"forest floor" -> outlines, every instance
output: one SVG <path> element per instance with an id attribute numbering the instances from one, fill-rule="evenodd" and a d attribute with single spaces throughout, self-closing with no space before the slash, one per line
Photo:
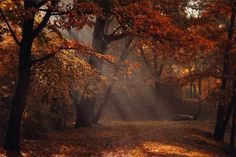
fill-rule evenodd
<path id="1" fill-rule="evenodd" d="M 111 121 L 107 122 L 103 122 L 102 125 L 95 126 L 90 128 L 68 129 L 61 131 L 55 131 L 48 134 L 47 138 L 35 140 L 23 140 L 22 152 L 23 156 L 34 156 L 45 157 L 49 156 L 54 157 L 97 157 L 156 157 L 162 156 L 179 157 L 225 157 L 230 156 L 224 147 L 225 143 L 216 143 L 211 137 L 209 132 L 212 132 L 213 123 L 209 122 L 204 122 L 190 121 L 186 122 L 162 121 L 146 121 L 134 122 Z M 0 157 L 3 157 L 5 152 L 0 148 Z"/>

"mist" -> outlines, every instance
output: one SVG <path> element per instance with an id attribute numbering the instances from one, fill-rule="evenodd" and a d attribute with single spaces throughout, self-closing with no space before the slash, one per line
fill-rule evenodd
<path id="1" fill-rule="evenodd" d="M 23 156 L 52 156 L 104 157 L 127 156 L 131 157 L 168 156 L 208 157 L 219 156 L 235 156 L 236 111 L 235 50 L 235 35 L 236 5 L 235 1 L 226 1 L 215 0 L 208 2 L 187 0 L 175 1 L 134 1 L 98 0 L 94 1 L 60 0 L 37 0 L 33 1 L 25 0 L 9 0 L 0 2 L 0 119 L 0 156 L 14 157 Z"/>

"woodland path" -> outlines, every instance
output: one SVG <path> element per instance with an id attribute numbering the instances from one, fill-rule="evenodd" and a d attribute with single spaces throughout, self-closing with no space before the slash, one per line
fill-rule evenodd
<path id="1" fill-rule="evenodd" d="M 147 157 L 151 156 L 189 157 L 226 157 L 228 156 L 222 144 L 217 143 L 212 140 L 209 133 L 212 129 L 214 123 L 208 122 L 196 122 L 192 121 L 184 122 L 162 121 L 141 121 L 133 122 L 111 121 L 109 122 L 105 122 L 100 126 L 95 126 L 90 128 L 68 129 L 61 131 L 57 131 L 49 133 L 47 138 L 45 138 L 38 140 L 24 140 L 23 145 L 23 156 L 56 157 L 65 157 L 69 156 L 76 157 Z M 0 150 L 0 157 L 5 156 L 3 150 Z"/>

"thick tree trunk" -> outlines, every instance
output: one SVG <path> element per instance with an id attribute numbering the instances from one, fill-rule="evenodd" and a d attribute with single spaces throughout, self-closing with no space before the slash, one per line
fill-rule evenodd
<path id="1" fill-rule="evenodd" d="M 230 119 L 230 118 L 232 114 L 233 108 L 233 102 L 234 104 L 233 100 L 234 102 L 233 97 L 230 103 L 227 107 L 227 111 L 226 111 L 224 120 L 223 124 L 222 133 L 224 135 L 222 135 L 224 138 L 225 131 L 227 126 L 228 126 Z"/>
<path id="2" fill-rule="evenodd" d="M 76 117 L 75 117 L 76 119 L 74 127 L 76 128 L 88 126 L 91 126 L 92 118 L 91 113 L 93 112 L 91 111 L 93 108 L 86 105 L 90 105 L 89 103 L 89 99 L 82 96 L 81 97 L 80 99 L 79 92 L 77 91 L 73 92 L 75 93 L 71 93 L 71 98 L 73 101 L 73 102 L 75 109 Z M 91 118 L 88 117 L 90 116 Z"/>
<path id="3" fill-rule="evenodd" d="M 30 79 L 30 68 L 29 59 L 27 62 L 26 60 L 22 61 L 23 59 L 21 58 L 19 70 L 19 74 L 17 84 L 15 95 L 14 94 L 13 100 L 9 122 L 7 133 L 5 141 L 4 148 L 8 150 L 16 150 L 16 151 L 20 150 L 20 129 L 22 116 L 24 109 L 26 105 L 26 101 L 27 93 L 28 88 Z"/>
<path id="4" fill-rule="evenodd" d="M 116 82 L 116 80 L 114 79 L 112 79 L 111 83 L 108 88 L 104 97 L 104 101 L 103 102 L 100 106 L 97 112 L 94 116 L 93 119 L 93 123 L 97 124 L 98 123 L 107 104 L 109 100 L 110 96 L 112 92 L 112 90 Z M 114 67 L 114 72 L 113 74 L 114 78 L 117 78 L 119 73 L 118 68 L 119 64 L 124 61 L 127 57 L 129 53 L 129 50 L 128 49 L 133 39 L 131 38 L 133 37 L 130 37 L 126 39 L 124 51 L 119 58 L 119 59 Z"/>
<path id="5" fill-rule="evenodd" d="M 4 146 L 5 149 L 10 150 L 14 150 L 19 151 L 20 149 L 20 130 L 22 115 L 26 104 L 26 100 L 27 92 L 29 81 L 30 75 L 30 71 L 29 67 L 26 67 L 26 69 L 22 69 L 19 73 L 17 86 L 14 98 L 13 97 L 13 102 L 12 106 L 11 111 L 8 128 Z"/>
<path id="6" fill-rule="evenodd" d="M 20 48 L 20 55 L 19 59 L 18 76 L 17 85 L 14 97 L 13 98 L 9 122 L 7 131 L 4 145 L 4 149 L 8 150 L 9 151 L 15 151 L 19 152 L 20 150 L 20 130 L 22 117 L 26 104 L 27 93 L 30 80 L 30 71 L 31 65 L 30 61 L 31 57 L 31 51 L 33 40 L 32 34 L 33 30 L 34 20 L 34 16 L 31 17 L 33 18 L 28 18 L 28 19 L 24 21 L 23 26 L 22 38 Z M 26 10 L 28 6 L 26 6 Z"/>
<path id="7" fill-rule="evenodd" d="M 89 98 L 82 97 L 80 101 L 80 104 L 75 105 L 77 106 L 76 110 L 77 110 L 76 114 L 77 112 L 76 119 L 75 128 L 91 126 L 92 125 L 93 115 L 94 115 L 93 112 L 94 109 L 93 104 L 93 100 L 92 100 Z"/>
<path id="8" fill-rule="evenodd" d="M 225 90 L 227 86 L 227 79 L 225 76 L 229 74 L 229 53 L 232 47 L 233 41 L 232 43 L 233 38 L 235 18 L 235 3 L 232 7 L 232 11 L 230 19 L 230 26 L 228 30 L 228 40 L 226 44 L 226 47 L 224 53 L 223 74 L 222 72 L 223 75 L 221 87 L 221 90 Z M 217 118 L 216 124 L 215 126 L 215 130 L 213 136 L 216 140 L 224 141 L 225 130 L 226 126 L 224 122 L 225 122 L 225 105 L 220 101 L 218 105 Z"/>
<path id="9" fill-rule="evenodd" d="M 218 105 L 217 116 L 215 130 L 213 136 L 216 140 L 222 141 L 224 138 L 225 128 L 224 130 L 225 126 L 225 123 L 224 125 L 225 119 L 225 106 L 221 100 Z M 229 63 L 228 52 L 225 52 L 224 60 L 223 71 L 223 75 L 228 75 L 228 69 Z M 223 77 L 221 85 L 221 90 L 222 90 L 226 89 L 227 83 L 227 79 L 224 77 Z"/>
<path id="10" fill-rule="evenodd" d="M 94 116 L 94 107 L 95 102 L 91 102 L 93 101 L 91 99 L 87 99 L 82 96 L 77 108 L 76 122 L 75 127 L 87 126 L 91 126 L 92 122 L 93 123 Z M 107 44 L 104 38 L 104 33 L 106 30 L 106 19 L 102 18 L 98 17 L 100 18 L 97 18 L 95 25 L 93 37 L 93 41 L 92 45 L 94 49 L 98 52 L 102 54 L 104 54 L 107 48 Z M 89 61 L 89 64 L 96 69 L 100 71 L 102 70 L 102 61 L 97 58 L 93 56 L 92 55 Z M 93 118 L 91 118 L 91 114 L 92 116 Z"/>
<path id="11" fill-rule="evenodd" d="M 112 91 L 113 87 L 115 83 L 115 81 L 114 79 L 108 88 L 107 91 L 105 95 L 105 98 L 103 102 L 100 106 L 96 114 L 93 118 L 93 123 L 97 124 L 99 121 L 103 112 L 103 111 L 107 104 L 110 97 L 110 95 Z"/>
<path id="12" fill-rule="evenodd" d="M 224 138 L 224 122 L 225 112 L 224 114 L 225 107 L 223 105 L 219 104 L 217 114 L 217 119 L 215 129 L 213 136 L 216 140 L 222 141 Z"/>
<path id="13" fill-rule="evenodd" d="M 96 21 L 93 36 L 92 47 L 98 52 L 102 54 L 105 54 L 105 52 L 107 49 L 107 42 L 105 40 L 104 35 L 106 31 L 106 19 L 100 18 L 99 16 Z M 89 61 L 89 64 L 98 70 L 101 71 L 102 67 L 102 61 L 99 59 L 93 56 L 92 55 Z"/>

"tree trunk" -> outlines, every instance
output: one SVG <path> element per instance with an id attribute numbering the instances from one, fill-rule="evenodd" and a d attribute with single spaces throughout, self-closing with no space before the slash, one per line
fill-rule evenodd
<path id="1" fill-rule="evenodd" d="M 91 118 L 91 114 L 94 118 L 94 107 L 95 102 L 92 102 L 92 100 L 85 98 L 82 96 L 77 108 L 76 117 L 76 122 L 75 127 L 86 126 L 91 126 L 92 122 L 93 124 L 93 118 Z M 106 30 L 106 19 L 98 17 L 95 24 L 94 32 L 93 37 L 93 41 L 92 45 L 94 49 L 98 52 L 102 54 L 104 54 L 107 48 L 107 44 L 105 40 L 104 39 L 104 33 Z M 102 69 L 102 61 L 97 58 L 93 56 L 91 56 L 91 57 L 89 60 L 89 64 L 97 70 L 101 71 Z"/>
<path id="2" fill-rule="evenodd" d="M 107 91 L 105 95 L 105 98 L 103 102 L 100 106 L 96 114 L 93 119 L 93 123 L 97 124 L 99 120 L 106 105 L 107 104 L 110 97 L 110 95 L 112 91 L 113 87 L 115 83 L 115 81 L 114 79 L 108 88 Z"/>
<path id="3" fill-rule="evenodd" d="M 32 15 L 32 18 L 28 18 L 28 19 L 24 21 L 23 25 L 22 38 L 20 48 L 19 62 L 18 73 L 18 77 L 16 89 L 12 104 L 11 110 L 8 127 L 6 134 L 5 142 L 4 145 L 4 149 L 8 150 L 9 151 L 14 151 L 19 152 L 20 150 L 20 137 L 21 123 L 22 117 L 26 104 L 27 93 L 30 80 L 30 71 L 31 65 L 30 61 L 31 57 L 31 51 L 33 40 L 32 34 L 33 30 L 34 20 L 34 15 Z"/>
<path id="4" fill-rule="evenodd" d="M 102 54 L 105 54 L 105 52 L 107 49 L 107 42 L 105 41 L 104 34 L 106 30 L 106 19 L 100 18 L 99 16 L 96 21 L 93 36 L 92 47 L 98 52 Z M 89 61 L 89 64 L 98 70 L 101 71 L 102 67 L 102 61 L 99 59 L 93 56 L 92 55 Z"/>
<path id="5" fill-rule="evenodd" d="M 216 140 L 222 141 L 224 138 L 224 119 L 225 115 L 224 111 L 225 109 L 223 105 L 219 104 L 217 114 L 217 120 L 214 133 L 213 136 Z"/>
<path id="6" fill-rule="evenodd" d="M 189 85 L 189 97 L 192 98 L 193 98 L 193 82 L 194 81 L 190 80 Z M 190 67 L 189 70 L 189 76 L 191 76 L 192 72 Z"/>
<path id="7" fill-rule="evenodd" d="M 232 9 L 232 11 L 230 19 L 230 25 L 228 31 L 228 41 L 227 41 L 224 53 L 223 73 L 222 73 L 223 75 L 221 87 L 221 90 L 225 90 L 227 86 L 227 79 L 225 76 L 229 74 L 229 53 L 233 45 L 233 38 L 235 18 L 235 4 L 233 4 Z M 225 105 L 220 101 L 218 105 L 217 118 L 215 129 L 213 136 L 216 140 L 218 140 L 223 141 L 224 139 L 225 130 L 224 128 L 226 127 L 224 122 L 225 116 Z"/>
<path id="8" fill-rule="evenodd" d="M 76 119 L 75 128 L 91 126 L 92 124 L 94 109 L 93 103 L 94 103 L 92 99 L 84 97 L 82 97 L 79 104 L 75 105 L 77 106 L 76 111 L 77 109 L 76 114 L 77 112 Z"/>
<path id="9" fill-rule="evenodd" d="M 225 134 L 226 127 L 228 126 L 230 119 L 233 109 L 233 107 L 234 103 L 233 105 L 234 101 L 233 98 L 232 98 L 230 103 L 227 108 L 227 112 L 226 110 L 224 121 L 223 124 L 222 133 Z"/>
<path id="10" fill-rule="evenodd" d="M 222 141 L 224 138 L 225 129 L 224 128 L 226 127 L 224 123 L 225 119 L 225 106 L 221 100 L 218 105 L 217 115 L 217 119 L 215 129 L 213 136 L 216 140 Z M 228 52 L 225 52 L 224 60 L 223 71 L 223 75 L 228 75 L 228 72 L 229 68 L 228 70 L 229 63 Z M 221 90 L 222 90 L 226 89 L 227 83 L 227 79 L 224 77 L 223 77 L 221 86 Z"/>
<path id="11" fill-rule="evenodd" d="M 208 77 L 207 82 L 207 95 L 211 94 L 210 93 L 210 79 Z"/>
<path id="12" fill-rule="evenodd" d="M 27 91 L 29 83 L 30 74 L 30 70 L 29 67 L 26 67 L 26 69 L 21 70 L 19 73 L 17 86 L 15 94 L 13 100 L 9 122 L 4 147 L 4 149 L 8 150 L 12 150 L 19 151 L 20 149 L 20 129 L 22 116 L 26 103 Z"/>
<path id="13" fill-rule="evenodd" d="M 233 109 L 232 124 L 231 133 L 230 142 L 230 146 L 233 150 L 234 147 L 235 141 L 235 122 L 236 118 L 235 120 L 236 116 L 236 107 L 235 100 L 234 99 L 233 104 L 234 102 L 233 107 L 234 105 Z"/>
<path id="14" fill-rule="evenodd" d="M 198 96 L 201 97 L 202 93 L 202 81 L 200 77 L 198 80 Z"/>
<path id="15" fill-rule="evenodd" d="M 112 90 L 116 82 L 116 79 L 112 79 L 111 83 L 108 88 L 104 97 L 104 101 L 103 102 L 100 106 L 97 112 L 94 116 L 93 119 L 93 123 L 97 124 L 99 121 L 104 110 L 104 109 L 106 106 L 109 100 L 110 96 L 112 92 Z M 117 62 L 114 67 L 114 74 L 113 72 L 114 78 L 117 78 L 119 73 L 118 68 L 120 63 L 124 61 L 127 57 L 130 52 L 131 51 L 127 48 L 129 48 L 131 43 L 133 39 L 132 37 L 128 37 L 125 42 L 124 51 L 120 56 L 118 61 Z"/>
<path id="16" fill-rule="evenodd" d="M 232 122 L 231 134 L 230 141 L 230 146 L 233 150 L 234 149 L 235 139 L 235 130 L 236 114 L 236 82 L 234 79 L 233 84 L 233 97 L 231 103 L 233 107 L 233 111 Z M 235 75 L 236 77 L 236 72 Z"/>

